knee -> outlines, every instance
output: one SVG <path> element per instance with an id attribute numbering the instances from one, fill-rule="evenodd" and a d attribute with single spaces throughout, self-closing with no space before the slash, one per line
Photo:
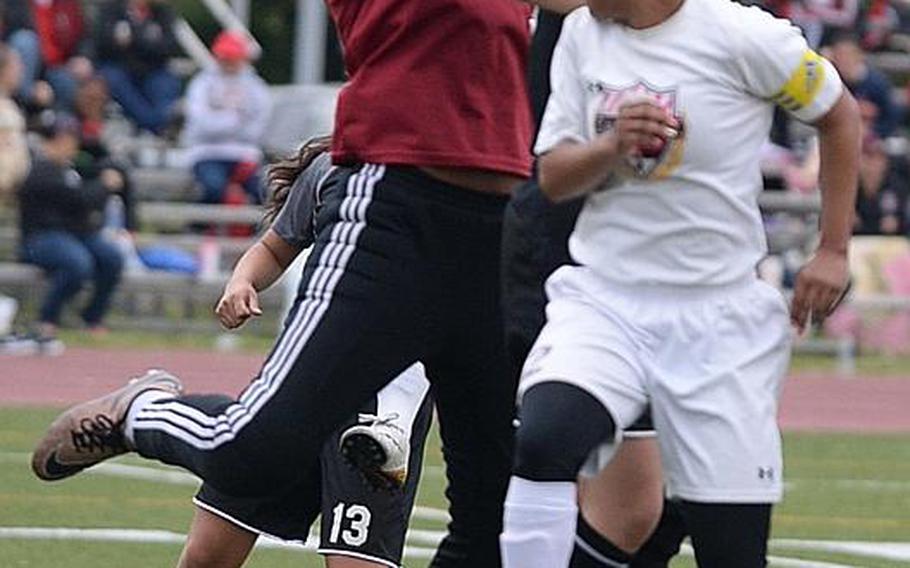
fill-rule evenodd
<path id="1" fill-rule="evenodd" d="M 535 385 L 523 397 L 521 413 L 521 425 L 518 430 L 516 441 L 515 474 L 521 477 L 537 481 L 575 481 L 579 471 L 593 450 L 605 442 L 612 441 L 615 433 L 615 424 L 603 405 L 582 389 L 565 383 L 552 382 Z"/>
<path id="2" fill-rule="evenodd" d="M 209 542 L 204 539 L 195 537 L 194 535 L 190 534 L 179 562 L 178 568 L 224 568 L 238 566 L 231 563 L 227 553 L 225 553 L 225 547 L 214 546 Z"/>
<path id="3" fill-rule="evenodd" d="M 56 270 L 56 277 L 62 281 L 67 289 L 78 290 L 87 281 L 93 276 L 93 268 L 91 259 L 82 255 L 75 255 L 66 259 Z"/>
<path id="4" fill-rule="evenodd" d="M 97 265 L 98 275 L 101 279 L 108 280 L 115 280 L 119 278 L 124 266 L 124 260 L 122 255 L 118 249 L 113 245 L 105 242 L 94 251 L 95 261 Z"/>

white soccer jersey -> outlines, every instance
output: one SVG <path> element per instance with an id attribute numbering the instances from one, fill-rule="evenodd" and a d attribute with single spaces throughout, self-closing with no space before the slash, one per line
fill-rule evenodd
<path id="1" fill-rule="evenodd" d="M 626 95 L 648 94 L 682 121 L 684 135 L 666 146 L 658 157 L 637 159 L 634 174 L 611 181 L 609 190 L 589 195 L 569 243 L 575 260 L 598 271 L 605 278 L 627 284 L 720 285 L 748 278 L 767 249 L 757 198 L 762 188 L 758 154 L 769 133 L 775 103 L 801 120 L 811 122 L 823 116 L 841 96 L 842 84 L 832 65 L 809 49 L 798 28 L 755 7 L 745 7 L 728 0 L 686 0 L 678 11 L 662 24 L 642 31 L 594 19 L 585 6 L 567 17 L 552 63 L 552 91 L 537 142 L 538 155 L 565 141 L 587 142 L 612 128 L 620 106 Z"/>

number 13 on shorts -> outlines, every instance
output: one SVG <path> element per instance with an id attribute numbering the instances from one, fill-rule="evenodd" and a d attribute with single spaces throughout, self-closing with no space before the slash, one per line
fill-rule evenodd
<path id="1" fill-rule="evenodd" d="M 369 531 L 372 515 L 369 509 L 362 505 L 355 504 L 347 505 L 340 501 L 333 511 L 332 526 L 329 539 L 330 543 L 337 544 L 340 538 L 344 544 L 354 547 L 359 547 L 366 543 L 369 536 Z"/>

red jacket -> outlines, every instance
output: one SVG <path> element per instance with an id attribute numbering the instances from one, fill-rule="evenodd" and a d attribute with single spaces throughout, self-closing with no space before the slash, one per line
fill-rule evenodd
<path id="1" fill-rule="evenodd" d="M 78 0 L 31 0 L 35 29 L 39 37 L 44 62 L 47 66 L 52 67 L 64 64 L 71 58 L 78 54 L 84 33 L 84 22 L 81 7 Z"/>

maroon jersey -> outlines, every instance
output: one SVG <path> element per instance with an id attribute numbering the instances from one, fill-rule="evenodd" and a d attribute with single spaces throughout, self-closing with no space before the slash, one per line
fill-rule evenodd
<path id="1" fill-rule="evenodd" d="M 339 96 L 332 158 L 337 164 L 362 162 L 422 166 L 475 168 L 525 176 L 530 175 L 532 126 L 527 98 L 526 69 L 530 38 L 527 5 L 515 0 L 326 0 L 339 31 L 349 81 Z"/>

